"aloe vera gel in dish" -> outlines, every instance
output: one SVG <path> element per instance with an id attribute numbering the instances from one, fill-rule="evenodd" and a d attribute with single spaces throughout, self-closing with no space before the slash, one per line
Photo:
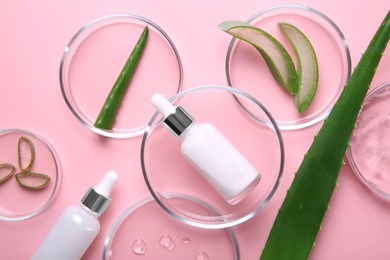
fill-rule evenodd
<path id="1" fill-rule="evenodd" d="M 390 82 L 386 82 L 380 86 L 373 89 L 366 97 L 361 110 L 357 118 L 356 125 L 351 138 L 351 145 L 348 151 L 348 158 L 353 170 L 365 184 L 379 195 L 389 199 L 390 197 L 390 113 Z"/>
<path id="2" fill-rule="evenodd" d="M 80 205 L 68 207 L 50 231 L 32 258 L 34 260 L 47 260 L 51 259 L 68 260 L 80 259 L 97 235 L 100 229 L 100 224 L 98 218 L 106 209 L 111 202 L 110 193 L 118 177 L 117 172 L 109 171 L 97 186 L 88 190 L 82 199 Z"/>
<path id="3" fill-rule="evenodd" d="M 243 200 L 250 191 L 254 189 L 259 182 L 261 177 L 256 169 L 213 125 L 206 123 L 197 123 L 191 115 L 180 106 L 174 106 L 164 97 L 160 94 L 155 94 L 152 98 L 152 105 L 164 116 L 164 124 L 172 134 L 178 137 L 182 142 L 181 147 L 181 151 L 183 155 L 187 160 L 219 193 L 229 204 L 234 205 Z"/>

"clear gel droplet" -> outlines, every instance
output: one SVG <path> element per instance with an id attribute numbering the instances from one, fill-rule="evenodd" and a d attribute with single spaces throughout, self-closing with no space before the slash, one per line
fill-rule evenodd
<path id="1" fill-rule="evenodd" d="M 191 243 L 191 241 L 189 237 L 185 237 L 182 239 L 182 243 L 185 245 L 187 245 Z"/>
<path id="2" fill-rule="evenodd" d="M 169 235 L 165 234 L 162 236 L 161 236 L 159 241 L 161 246 L 165 248 L 167 251 L 172 252 L 175 248 L 175 244 L 173 240 Z"/>
<path id="3" fill-rule="evenodd" d="M 199 260 L 209 260 L 209 256 L 204 252 L 199 252 L 196 254 L 196 258 L 194 259 Z"/>
<path id="4" fill-rule="evenodd" d="M 135 254 L 140 255 L 144 255 L 146 253 L 147 249 L 146 243 L 142 240 L 143 239 L 138 238 L 133 242 L 132 247 L 132 249 Z"/>

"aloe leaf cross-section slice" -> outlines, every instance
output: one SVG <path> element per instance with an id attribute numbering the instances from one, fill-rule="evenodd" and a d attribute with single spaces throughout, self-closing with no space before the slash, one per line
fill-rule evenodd
<path id="1" fill-rule="evenodd" d="M 297 70 L 299 85 L 298 91 L 295 97 L 295 102 L 298 112 L 302 113 L 308 108 L 312 101 L 315 95 L 317 89 L 318 83 L 318 64 L 316 55 L 313 47 L 311 43 L 304 33 L 296 27 L 288 23 L 280 22 L 279 26 L 281 30 L 291 44 L 297 57 Z"/>
<path id="2" fill-rule="evenodd" d="M 22 171 L 29 171 L 31 168 L 35 159 L 35 150 L 34 146 L 32 142 L 29 138 L 23 136 L 19 138 L 18 145 L 18 156 L 19 166 Z"/>
<path id="3" fill-rule="evenodd" d="M 20 172 L 15 175 L 15 178 L 19 185 L 20 185 L 25 188 L 34 190 L 38 190 L 48 186 L 48 185 L 50 181 L 50 176 L 42 173 L 28 172 Z"/>
<path id="4" fill-rule="evenodd" d="M 260 53 L 264 59 L 274 78 L 279 84 L 293 94 L 296 94 L 298 90 L 298 78 L 293 61 L 287 51 L 280 42 L 264 30 L 241 21 L 230 20 L 221 23 L 218 27 L 229 34 L 254 46 Z"/>
<path id="5" fill-rule="evenodd" d="M 0 184 L 4 182 L 12 176 L 12 175 L 15 171 L 15 166 L 11 164 L 7 163 L 4 163 L 0 164 Z"/>

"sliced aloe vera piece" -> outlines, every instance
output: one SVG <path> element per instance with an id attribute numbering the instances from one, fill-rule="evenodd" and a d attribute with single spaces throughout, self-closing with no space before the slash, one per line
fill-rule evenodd
<path id="1" fill-rule="evenodd" d="M 15 171 L 15 166 L 11 164 L 7 163 L 4 163 L 0 164 L 0 184 L 1 184 L 11 177 L 12 175 Z"/>
<path id="2" fill-rule="evenodd" d="M 18 145 L 18 156 L 19 166 L 22 171 L 29 171 L 31 168 L 35 159 L 35 150 L 34 146 L 32 142 L 29 138 L 23 136 L 19 138 Z"/>
<path id="3" fill-rule="evenodd" d="M 264 59 L 274 78 L 278 83 L 278 84 L 286 89 L 293 94 L 296 94 L 298 90 L 298 76 L 292 59 L 285 48 L 273 36 L 261 29 L 244 22 L 238 21 L 230 20 L 221 23 L 218 27 L 224 31 L 237 38 L 249 43 L 257 49 Z"/>
<path id="4" fill-rule="evenodd" d="M 50 176 L 45 174 L 32 172 L 20 172 L 22 173 L 17 173 L 15 176 L 17 182 L 24 188 L 36 190 L 41 189 L 45 187 L 49 184 L 50 180 Z"/>
<path id="5" fill-rule="evenodd" d="M 297 70 L 299 85 L 298 91 L 295 97 L 295 104 L 297 108 L 298 112 L 302 113 L 308 108 L 312 101 L 315 95 L 317 89 L 318 83 L 318 64 L 316 55 L 313 47 L 311 43 L 304 33 L 292 24 L 281 22 L 279 26 L 281 30 L 293 47 L 297 57 Z"/>

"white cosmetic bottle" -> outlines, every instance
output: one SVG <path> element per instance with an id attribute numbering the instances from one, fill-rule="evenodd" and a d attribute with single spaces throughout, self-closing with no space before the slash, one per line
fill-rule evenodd
<path id="1" fill-rule="evenodd" d="M 219 193 L 229 204 L 234 205 L 243 200 L 256 186 L 259 182 L 261 178 L 260 174 L 236 148 L 212 125 L 205 123 L 199 124 L 180 106 L 176 107 L 171 104 L 167 99 L 160 94 L 155 94 L 152 98 L 152 105 L 164 116 L 164 125 L 176 136 L 182 141 L 181 147 L 181 151 L 183 155 L 190 163 Z"/>
<path id="2" fill-rule="evenodd" d="M 106 209 L 111 202 L 110 193 L 118 177 L 117 173 L 113 171 L 109 171 L 95 188 L 90 188 L 83 197 L 80 205 L 68 207 L 52 228 L 32 258 L 34 260 L 73 260 L 80 259 L 97 235 L 100 229 L 100 224 L 98 218 Z"/>

